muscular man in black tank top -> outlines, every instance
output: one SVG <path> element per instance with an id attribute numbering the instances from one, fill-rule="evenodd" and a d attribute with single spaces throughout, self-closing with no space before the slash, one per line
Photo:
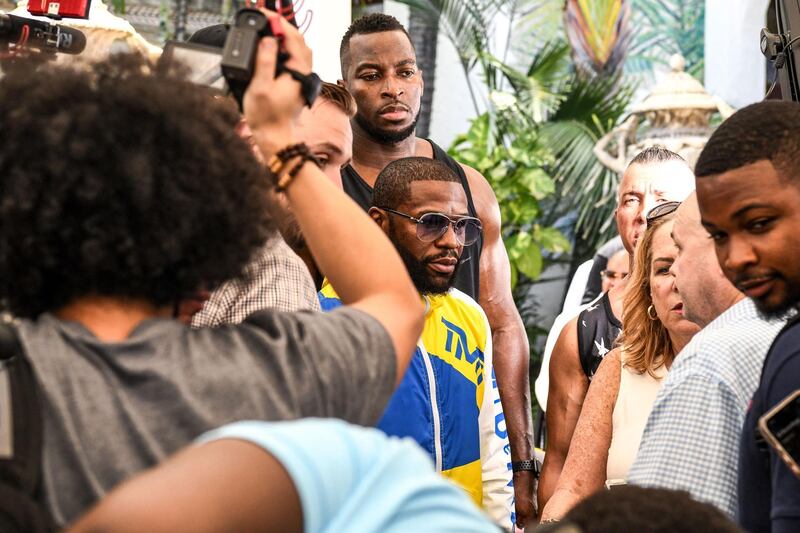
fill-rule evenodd
<path id="1" fill-rule="evenodd" d="M 456 287 L 474 297 L 485 311 L 492 330 L 495 371 L 506 420 L 513 462 L 530 461 L 533 457 L 531 428 L 528 343 L 525 331 L 510 290 L 510 266 L 501 235 L 500 211 L 494 193 L 485 178 L 474 169 L 458 163 L 432 142 L 414 136 L 423 90 L 422 72 L 417 68 L 414 49 L 403 26 L 394 17 L 373 13 L 355 21 L 344 36 L 341 49 L 342 82 L 357 100 L 358 110 L 352 123 L 354 136 L 352 165 L 342 171 L 344 190 L 366 210 L 371 204 L 371 189 L 380 171 L 390 162 L 405 157 L 420 156 L 438 159 L 452 168 L 460 177 L 469 201 L 469 212 L 480 219 L 483 225 L 483 239 L 464 251 Z M 522 526 L 533 517 L 533 473 L 525 463 L 515 466 L 514 478 L 516 522 Z"/>

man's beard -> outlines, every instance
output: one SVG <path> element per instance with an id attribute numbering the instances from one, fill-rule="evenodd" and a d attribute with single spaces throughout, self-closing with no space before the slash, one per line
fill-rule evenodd
<path id="1" fill-rule="evenodd" d="M 405 265 L 411 279 L 418 291 L 422 294 L 442 294 L 448 292 L 455 282 L 457 274 L 461 264 L 460 260 L 456 265 L 455 269 L 446 281 L 441 281 L 432 276 L 426 266 L 427 261 L 421 261 L 417 259 L 400 244 L 397 241 L 392 235 L 389 235 L 390 239 L 394 245 Z M 454 254 L 446 253 L 429 258 L 429 260 L 434 260 Z"/>
<path id="2" fill-rule="evenodd" d="M 794 286 L 790 283 L 786 284 L 787 289 L 783 299 L 776 304 L 768 304 L 764 301 L 752 298 L 760 315 L 763 319 L 768 320 L 787 317 L 796 314 L 800 308 L 800 288 Z"/>
<path id="3" fill-rule="evenodd" d="M 785 287 L 785 291 L 781 300 L 776 303 L 771 303 L 765 298 L 761 299 L 751 298 L 753 301 L 761 317 L 766 320 L 786 317 L 789 313 L 794 314 L 800 305 L 800 285 L 788 279 L 780 273 L 776 272 L 769 272 L 771 277 L 780 279 Z M 747 280 L 748 276 L 741 276 L 736 279 L 734 284 L 741 290 L 739 283 Z M 752 274 L 748 277 L 754 278 L 759 276 Z"/>
<path id="4" fill-rule="evenodd" d="M 396 144 L 408 138 L 414 133 L 419 117 L 419 111 L 418 111 L 411 124 L 407 127 L 399 131 L 384 130 L 376 126 L 360 114 L 355 114 L 355 121 L 371 138 L 381 144 L 387 145 L 392 144 Z"/>

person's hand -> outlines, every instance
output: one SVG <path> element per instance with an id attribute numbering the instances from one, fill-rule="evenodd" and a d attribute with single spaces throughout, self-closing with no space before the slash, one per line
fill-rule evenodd
<path id="1" fill-rule="evenodd" d="M 243 99 L 244 116 L 264 157 L 268 158 L 276 152 L 294 142 L 294 125 L 305 103 L 302 95 L 300 83 L 292 78 L 288 73 L 283 73 L 275 79 L 279 43 L 276 38 L 262 38 L 259 44 L 253 76 Z M 267 17 L 278 17 L 284 32 L 283 48 L 290 56 L 286 63 L 287 67 L 303 74 L 311 74 L 312 53 L 298 30 L 282 17 L 273 12 L 261 10 Z"/>
<path id="2" fill-rule="evenodd" d="M 533 471 L 521 471 L 513 473 L 513 480 L 515 499 L 516 526 L 523 530 L 526 525 L 532 523 L 536 515 L 533 498 L 534 496 L 534 482 L 535 476 Z"/>

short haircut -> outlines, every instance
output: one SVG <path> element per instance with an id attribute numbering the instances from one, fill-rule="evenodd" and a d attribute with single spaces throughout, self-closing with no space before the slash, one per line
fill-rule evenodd
<path id="1" fill-rule="evenodd" d="M 409 157 L 396 160 L 388 164 L 377 177 L 374 188 L 372 200 L 372 205 L 376 207 L 385 207 L 394 209 L 410 196 L 410 183 L 418 181 L 439 181 L 460 183 L 460 178 L 455 172 L 442 162 L 425 157 Z"/>
<path id="2" fill-rule="evenodd" d="M 631 161 L 629 165 L 639 164 L 641 165 L 655 163 L 659 163 L 671 161 L 678 161 L 688 165 L 685 159 L 678 154 L 660 145 L 654 145 L 643 150 L 636 155 Z"/>
<path id="3" fill-rule="evenodd" d="M 81 70 L 50 64 L 39 69 L 20 66 L 0 80 L 0 116 L 5 117 L 0 136 L 0 296 L 10 313 L 28 318 L 59 309 L 75 300 L 89 295 L 143 300 L 158 307 L 171 305 L 201 289 L 209 289 L 240 274 L 253 254 L 263 246 L 274 225 L 269 215 L 269 181 L 247 143 L 234 132 L 240 115 L 229 99 L 216 99 L 205 89 L 180 78 L 174 70 L 153 72 L 152 65 L 134 56 L 115 55 L 113 59 Z"/>
<path id="4" fill-rule="evenodd" d="M 679 533 L 699 531 L 718 533 L 737 533 L 742 532 L 724 513 L 712 505 L 694 500 L 687 492 L 627 485 L 608 490 L 600 490 L 574 507 L 564 516 L 559 525 L 566 526 L 570 525 L 577 526 L 578 530 L 584 533 L 610 533 L 622 531 L 646 531 L 650 533 Z M 559 531 L 558 527 L 549 531 Z"/>
<path id="5" fill-rule="evenodd" d="M 355 100 L 351 93 L 345 88 L 338 85 L 327 82 L 323 82 L 320 97 L 333 103 L 338 107 L 350 118 L 354 117 L 357 111 L 357 105 Z"/>
<path id="6" fill-rule="evenodd" d="M 769 160 L 784 179 L 788 179 L 800 185 L 800 103 L 769 100 L 750 105 L 738 111 L 721 124 L 712 135 L 699 156 L 696 166 L 696 178 L 720 174 L 763 160 Z"/>
<path id="7" fill-rule="evenodd" d="M 340 61 L 342 73 L 342 77 L 345 78 L 350 61 L 350 53 L 349 46 L 351 38 L 355 35 L 360 35 L 394 31 L 402 31 L 413 45 L 406 29 L 395 17 L 381 13 L 371 13 L 363 16 L 353 21 L 343 36 L 340 47 Z"/>

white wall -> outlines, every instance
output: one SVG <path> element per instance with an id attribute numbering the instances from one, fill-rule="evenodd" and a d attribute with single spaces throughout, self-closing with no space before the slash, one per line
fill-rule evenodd
<path id="1" fill-rule="evenodd" d="M 351 0 L 305 0 L 303 7 L 298 13 L 297 21 L 301 24 L 309 10 L 314 13 L 310 27 L 305 33 L 305 37 L 313 52 L 313 63 L 315 72 L 325 81 L 334 82 L 340 78 L 339 48 L 342 37 L 351 23 Z"/>
<path id="2" fill-rule="evenodd" d="M 737 108 L 762 100 L 765 92 L 766 65 L 764 56 L 760 52 L 759 37 L 761 29 L 766 26 L 766 12 L 769 3 L 765 0 L 706 0 L 705 29 L 705 86 L 710 94 L 720 96 L 729 104 Z"/>

